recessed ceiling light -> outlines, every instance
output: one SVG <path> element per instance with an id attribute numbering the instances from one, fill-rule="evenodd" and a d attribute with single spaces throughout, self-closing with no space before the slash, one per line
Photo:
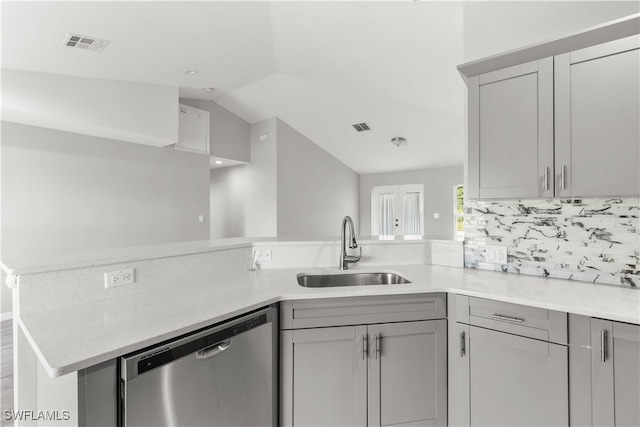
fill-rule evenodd
<path id="1" fill-rule="evenodd" d="M 188 70 L 184 72 L 185 74 L 190 75 L 194 75 L 198 73 L 198 70 Z"/>
<path id="2" fill-rule="evenodd" d="M 216 163 L 214 164 L 218 164 L 218 165 L 222 164 L 222 161 L 218 160 L 214 162 Z"/>
<path id="3" fill-rule="evenodd" d="M 215 88 L 209 87 L 207 88 L 203 88 L 203 92 L 204 91 L 207 93 L 213 93 L 215 90 Z"/>

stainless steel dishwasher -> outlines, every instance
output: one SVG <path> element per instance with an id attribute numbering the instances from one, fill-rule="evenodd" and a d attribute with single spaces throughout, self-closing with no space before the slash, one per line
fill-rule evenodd
<path id="1" fill-rule="evenodd" d="M 120 382 L 119 425 L 129 426 L 276 426 L 278 422 L 277 389 L 278 370 L 277 353 L 278 325 L 277 308 L 269 307 L 155 347 L 122 357 L 120 361 Z"/>

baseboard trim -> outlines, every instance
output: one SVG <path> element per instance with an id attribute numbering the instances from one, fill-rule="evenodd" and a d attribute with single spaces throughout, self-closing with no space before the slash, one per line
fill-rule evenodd
<path id="1" fill-rule="evenodd" d="M 5 321 L 14 319 L 13 318 L 13 312 L 9 312 L 5 313 L 1 313 L 0 316 L 0 321 Z"/>

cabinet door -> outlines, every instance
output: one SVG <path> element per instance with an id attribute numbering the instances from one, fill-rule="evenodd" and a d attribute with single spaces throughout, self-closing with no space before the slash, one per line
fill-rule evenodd
<path id="1" fill-rule="evenodd" d="M 210 151 L 210 145 L 209 141 L 210 135 L 210 121 L 209 112 L 180 104 L 179 107 L 179 140 L 175 147 L 176 149 L 209 155 Z"/>
<path id="2" fill-rule="evenodd" d="M 555 57 L 555 91 L 556 195 L 560 197 L 617 196 L 627 196 L 640 194 L 640 177 L 638 165 L 640 158 L 640 35 L 560 55 Z"/>
<path id="3" fill-rule="evenodd" d="M 565 346 L 471 326 L 469 348 L 470 426 L 568 426 L 568 354 Z"/>
<path id="4" fill-rule="evenodd" d="M 614 406 L 615 426 L 640 426 L 640 326 L 622 323 L 614 322 L 613 327 L 613 351 L 614 373 L 614 393 L 615 399 Z"/>
<path id="5" fill-rule="evenodd" d="M 467 198 L 494 198 L 553 197 L 552 169 L 553 163 L 553 58 L 547 58 L 474 77 L 468 83 L 469 110 L 468 147 L 468 172 L 466 194 Z"/>
<path id="6" fill-rule="evenodd" d="M 281 366 L 282 370 L 281 393 L 281 424 L 285 426 L 365 426 L 367 407 L 367 326 L 324 328 L 281 331 Z"/>
<path id="7" fill-rule="evenodd" d="M 447 370 L 446 331 L 446 320 L 428 321 L 372 325 L 368 328 L 371 352 L 369 358 L 369 412 L 368 426 L 391 426 L 395 425 L 410 426 L 447 426 L 446 381 Z"/>
<path id="8" fill-rule="evenodd" d="M 640 326 L 597 319 L 592 319 L 591 323 L 592 371 L 592 399 L 593 425 L 612 426 L 640 426 L 640 359 Z"/>

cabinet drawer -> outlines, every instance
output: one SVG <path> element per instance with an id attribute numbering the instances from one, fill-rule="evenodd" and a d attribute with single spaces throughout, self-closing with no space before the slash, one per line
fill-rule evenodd
<path id="1" fill-rule="evenodd" d="M 457 311 L 468 314 L 468 319 L 466 323 L 472 325 L 546 341 L 562 344 L 567 344 L 567 313 L 527 306 L 473 297 L 464 298 L 459 297 Z"/>
<path id="2" fill-rule="evenodd" d="M 437 293 L 436 294 L 424 295 L 385 296 L 367 297 L 341 298 L 287 301 L 280 304 L 280 321 L 281 329 L 290 329 L 382 323 L 390 322 L 413 321 L 446 318 L 446 293 Z"/>

